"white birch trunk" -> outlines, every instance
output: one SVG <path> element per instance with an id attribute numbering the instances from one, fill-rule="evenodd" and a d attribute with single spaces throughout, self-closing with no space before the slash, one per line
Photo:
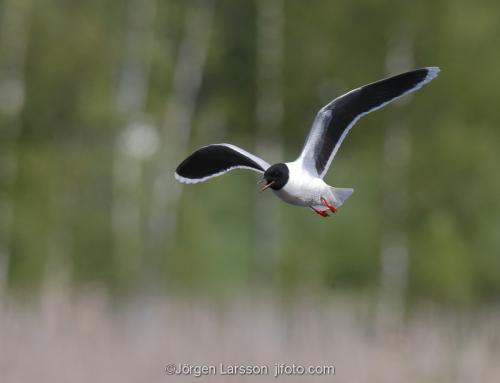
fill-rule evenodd
<path id="1" fill-rule="evenodd" d="M 281 139 L 281 129 L 283 118 L 282 75 L 283 71 L 284 31 L 284 2 L 280 0 L 272 1 L 256 0 L 257 12 L 257 39 L 256 43 L 257 47 L 257 92 L 256 113 L 257 129 L 256 152 L 264 154 L 269 162 L 282 161 L 283 153 Z M 263 279 L 268 280 L 275 268 L 274 266 L 279 260 L 279 254 L 282 249 L 280 223 L 279 206 L 277 200 L 272 204 L 257 195 L 255 210 L 255 253 L 256 273 Z"/>
<path id="2" fill-rule="evenodd" d="M 181 190 L 174 178 L 174 172 L 176 164 L 185 154 L 189 145 L 196 104 L 201 85 L 206 59 L 212 22 L 213 4 L 209 1 L 198 1 L 188 7 L 183 35 L 174 69 L 173 87 L 166 104 L 165 120 L 160 132 L 161 147 L 155 159 L 154 168 L 153 190 L 149 208 L 149 232 L 148 251 L 156 258 L 151 260 L 152 273 L 157 270 L 159 257 L 164 257 L 167 250 L 172 248 L 174 240 L 173 235 L 177 221 L 177 206 Z"/>
<path id="3" fill-rule="evenodd" d="M 0 118 L 9 125 L 2 132 L 0 146 L 0 170 L 2 187 L 0 197 L 0 298 L 6 285 L 10 256 L 10 244 L 12 228 L 13 209 L 11 196 L 8 191 L 16 181 L 17 173 L 17 152 L 20 114 L 24 106 L 25 86 L 24 72 L 25 68 L 31 6 L 30 1 L 6 0 L 0 4 Z"/>
<path id="4" fill-rule="evenodd" d="M 143 162 L 153 155 L 158 145 L 157 130 L 145 114 L 145 108 L 148 91 L 152 48 L 154 37 L 154 26 L 156 6 L 156 0 L 132 0 L 129 5 L 124 31 L 123 56 L 121 74 L 118 85 L 116 108 L 123 126 L 117 137 L 113 162 L 113 189 L 112 214 L 113 248 L 117 275 L 119 281 L 126 282 L 134 279 L 135 275 L 140 268 L 140 261 L 144 251 L 141 202 Z"/>
<path id="5" fill-rule="evenodd" d="M 392 116 L 385 132 L 382 177 L 382 212 L 386 226 L 383 231 L 382 238 L 380 261 L 380 282 L 378 316 L 378 323 L 383 330 L 399 323 L 404 313 L 408 281 L 409 250 L 408 235 L 405 229 L 409 210 L 409 171 L 411 151 L 411 122 L 407 120 L 404 113 L 405 105 L 410 100 L 407 96 L 394 104 Z M 413 39 L 411 33 L 403 28 L 389 44 L 386 60 L 387 75 L 393 75 L 413 68 Z"/>

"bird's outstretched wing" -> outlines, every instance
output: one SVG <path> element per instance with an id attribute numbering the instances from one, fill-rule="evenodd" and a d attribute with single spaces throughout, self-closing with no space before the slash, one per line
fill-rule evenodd
<path id="1" fill-rule="evenodd" d="M 236 146 L 230 144 L 223 143 L 205 146 L 199 149 L 186 158 L 177 168 L 175 173 L 175 177 L 179 182 L 188 183 L 198 183 L 223 174 L 231 170 L 241 168 L 253 170 L 262 173 L 270 166 L 267 162 Z"/>
<path id="2" fill-rule="evenodd" d="M 323 178 L 345 137 L 353 125 L 363 116 L 384 106 L 394 100 L 418 89 L 436 77 L 440 69 L 436 67 L 428 67 L 407 72 L 369 84 L 353 90 L 337 98 L 322 108 L 317 114 L 298 160 L 302 162 L 302 166 L 312 175 Z"/>

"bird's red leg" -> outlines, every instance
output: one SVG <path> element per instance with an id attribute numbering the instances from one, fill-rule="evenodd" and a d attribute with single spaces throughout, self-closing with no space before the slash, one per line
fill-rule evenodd
<path id="1" fill-rule="evenodd" d="M 329 217 L 329 215 L 326 210 L 320 210 L 315 208 L 311 206 L 309 207 L 316 213 L 324 217 Z"/>
<path id="2" fill-rule="evenodd" d="M 321 198 L 321 202 L 326 206 L 327 206 L 334 214 L 337 210 L 326 198 L 322 197 Z"/>

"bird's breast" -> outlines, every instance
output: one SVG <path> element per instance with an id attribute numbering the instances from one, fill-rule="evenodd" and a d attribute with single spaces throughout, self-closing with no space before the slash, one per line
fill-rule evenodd
<path id="1" fill-rule="evenodd" d="M 286 202 L 294 205 L 303 206 L 309 206 L 321 204 L 320 199 L 325 190 L 328 186 L 324 183 L 322 179 L 310 177 L 306 177 L 298 175 L 294 177 L 294 174 L 290 174 L 290 177 L 287 183 L 282 189 L 274 191 L 277 196 Z"/>

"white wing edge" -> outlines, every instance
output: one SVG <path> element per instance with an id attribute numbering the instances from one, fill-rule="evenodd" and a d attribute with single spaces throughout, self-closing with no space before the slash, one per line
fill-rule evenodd
<path id="1" fill-rule="evenodd" d="M 187 178 L 180 176 L 176 171 L 174 175 L 177 181 L 187 184 L 194 184 L 206 181 L 207 180 L 215 177 L 220 176 L 232 170 L 237 169 L 245 169 L 252 170 L 259 173 L 263 173 L 263 171 L 258 170 L 254 168 L 245 166 L 235 166 L 227 169 L 223 171 L 201 178 L 197 179 L 193 179 Z"/>

